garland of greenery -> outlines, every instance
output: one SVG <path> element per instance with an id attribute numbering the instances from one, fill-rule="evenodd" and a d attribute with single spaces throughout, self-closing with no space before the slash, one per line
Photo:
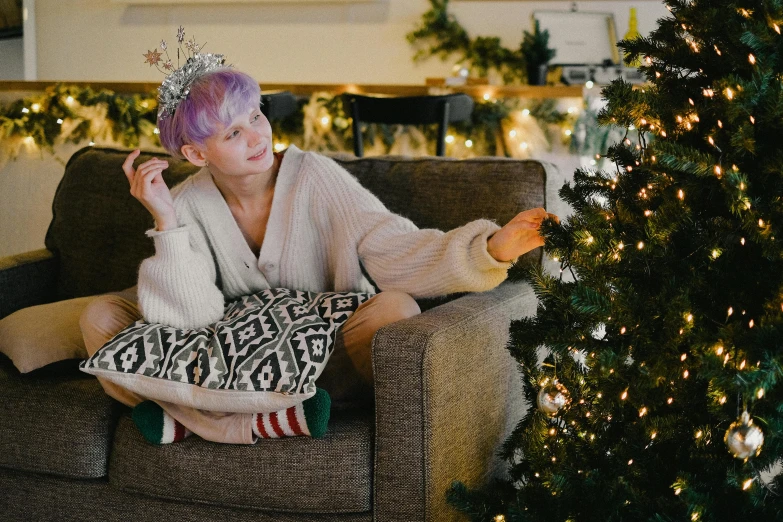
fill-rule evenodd
<path id="1" fill-rule="evenodd" d="M 430 0 L 431 9 L 424 14 L 420 25 L 407 35 L 408 42 L 420 46 L 414 55 L 414 61 L 420 61 L 433 56 L 438 56 L 444 61 L 456 53 L 458 61 L 467 63 L 473 71 L 481 77 L 486 77 L 491 69 L 499 72 L 505 83 L 523 82 L 530 83 L 529 79 L 536 78 L 540 66 L 547 63 L 556 53 L 548 47 L 549 36 L 547 31 L 541 31 L 536 21 L 533 33 L 525 32 L 519 49 L 514 50 L 503 47 L 498 37 L 478 37 L 471 39 L 466 31 L 448 11 L 449 0 Z"/>
<path id="2" fill-rule="evenodd" d="M 130 147 L 145 146 L 160 147 L 156 126 L 157 101 L 154 93 L 138 94 L 123 94 L 72 85 L 57 84 L 40 93 L 23 98 L 0 107 L 0 167 L 7 158 L 15 158 L 24 143 L 32 144 L 53 153 L 56 144 L 86 142 Z M 503 127 L 509 125 L 512 112 L 526 109 L 545 137 L 548 148 L 556 137 L 553 129 L 560 131 L 573 125 L 573 118 L 557 110 L 555 100 L 524 100 L 508 98 L 493 100 L 477 99 L 471 119 L 451 126 L 449 132 L 471 148 L 455 144 L 455 155 L 470 156 L 492 155 L 513 156 L 503 137 Z M 276 141 L 285 145 L 293 143 L 310 150 L 325 152 L 353 152 L 351 119 L 346 113 L 340 96 L 333 93 L 316 93 L 308 99 L 300 99 L 297 111 L 285 119 L 271 123 Z M 437 134 L 434 126 L 373 125 L 363 126 L 363 135 L 369 152 L 375 154 L 394 153 L 396 141 L 403 137 L 415 154 L 433 153 Z"/>

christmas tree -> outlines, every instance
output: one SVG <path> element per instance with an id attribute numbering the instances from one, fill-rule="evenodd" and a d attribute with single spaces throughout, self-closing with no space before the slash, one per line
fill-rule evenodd
<path id="1" fill-rule="evenodd" d="M 639 58 L 649 83 L 636 88 L 617 80 L 603 91 L 608 104 L 600 116 L 601 123 L 627 129 L 626 138 L 606 151 L 603 170 L 580 169 L 559 193 L 574 209 L 567 221 L 545 223 L 546 251 L 561 264 L 561 275 L 552 275 L 540 268 L 512 270 L 514 277 L 529 280 L 539 297 L 538 315 L 512 323 L 510 349 L 520 365 L 529 409 L 505 444 L 502 455 L 509 460 L 510 481 L 482 491 L 471 491 L 456 483 L 449 495 L 451 502 L 476 520 L 536 521 L 783 521 L 783 478 L 777 465 L 783 456 L 783 42 L 783 0 L 665 0 L 670 13 L 649 37 L 620 42 L 628 60 Z"/>

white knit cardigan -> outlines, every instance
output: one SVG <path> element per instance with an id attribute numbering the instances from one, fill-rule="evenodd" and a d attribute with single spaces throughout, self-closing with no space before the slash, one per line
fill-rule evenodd
<path id="1" fill-rule="evenodd" d="M 313 292 L 336 291 L 374 292 L 373 287 L 362 274 L 361 263 L 380 289 L 405 291 L 414 297 L 429 297 L 456 292 L 489 290 L 504 281 L 510 263 L 498 262 L 487 253 L 487 238 L 500 227 L 488 220 L 477 220 L 446 233 L 431 229 L 419 229 L 409 220 L 392 213 L 348 172 L 329 158 L 291 146 L 285 153 L 277 178 L 267 228 L 258 259 L 252 252 L 208 170 L 203 169 L 172 190 L 180 227 L 169 231 L 148 231 L 155 244 L 155 255 L 142 262 L 139 273 L 138 295 L 140 308 L 147 321 L 183 328 L 199 328 L 218 321 L 223 315 L 224 301 L 270 288 L 282 287 Z"/>

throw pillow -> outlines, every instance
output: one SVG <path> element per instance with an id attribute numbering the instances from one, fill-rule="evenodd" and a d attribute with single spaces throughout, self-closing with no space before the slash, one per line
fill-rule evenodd
<path id="1" fill-rule="evenodd" d="M 223 319 L 205 328 L 184 330 L 140 320 L 123 330 L 81 365 L 82 370 L 115 383 L 144 397 L 211 411 L 243 413 L 269 413 L 289 408 L 313 396 L 316 391 L 315 383 L 333 351 L 337 330 L 371 294 L 355 293 L 314 293 L 282 289 L 270 289 L 243 297 L 227 305 Z"/>
<path id="2" fill-rule="evenodd" d="M 68 359 L 85 359 L 87 354 L 79 325 L 79 317 L 87 306 L 95 297 L 91 296 L 67 300 L 21 309 L 0 320 L 0 352 L 8 356 L 20 373 L 27 373 L 52 363 Z"/>

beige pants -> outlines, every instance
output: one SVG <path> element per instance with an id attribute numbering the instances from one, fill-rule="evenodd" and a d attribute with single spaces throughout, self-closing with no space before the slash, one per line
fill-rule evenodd
<path id="1" fill-rule="evenodd" d="M 408 294 L 393 291 L 379 293 L 361 305 L 338 331 L 334 352 L 317 382 L 318 386 L 329 392 L 336 408 L 365 401 L 371 396 L 372 376 L 371 344 L 375 332 L 383 326 L 419 314 L 420 310 L 416 303 Z M 122 329 L 141 318 L 134 287 L 125 291 L 99 297 L 86 308 L 79 320 L 88 355 L 92 355 Z M 206 440 L 218 442 L 241 444 L 251 444 L 256 441 L 252 431 L 253 414 L 209 412 L 162 401 L 156 401 L 164 410 L 188 429 Z M 99 377 L 99 381 L 108 395 L 128 406 L 133 407 L 147 399 L 120 386 Z"/>

